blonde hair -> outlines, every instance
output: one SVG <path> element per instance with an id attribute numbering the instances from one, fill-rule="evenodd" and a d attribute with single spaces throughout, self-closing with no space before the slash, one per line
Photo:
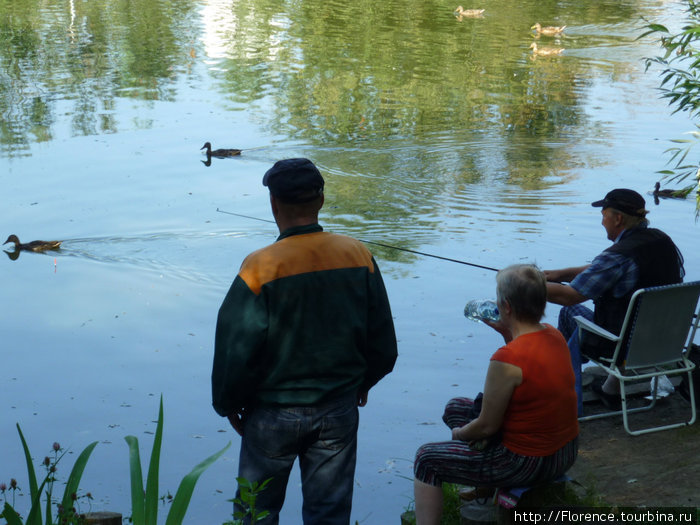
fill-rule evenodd
<path id="1" fill-rule="evenodd" d="M 510 306 L 516 319 L 522 321 L 535 323 L 540 321 L 544 314 L 547 298 L 546 279 L 543 272 L 533 264 L 514 264 L 499 271 L 496 276 L 497 286 L 497 299 L 500 304 L 507 302 Z"/>

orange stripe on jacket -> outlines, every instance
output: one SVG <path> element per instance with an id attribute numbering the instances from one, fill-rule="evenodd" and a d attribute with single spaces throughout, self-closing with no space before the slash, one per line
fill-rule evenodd
<path id="1" fill-rule="evenodd" d="M 370 272 L 375 272 L 371 253 L 361 242 L 347 236 L 325 232 L 312 233 L 289 236 L 252 253 L 243 261 L 239 274 L 254 294 L 259 294 L 263 285 L 281 278 L 312 272 L 349 268 L 367 267 Z"/>

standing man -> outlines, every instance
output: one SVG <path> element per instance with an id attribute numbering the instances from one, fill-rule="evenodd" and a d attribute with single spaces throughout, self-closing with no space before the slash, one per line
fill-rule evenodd
<path id="1" fill-rule="evenodd" d="M 227 418 L 242 438 L 238 475 L 251 482 L 272 481 L 257 497 L 256 508 L 270 512 L 260 524 L 277 524 L 284 500 L 289 474 L 295 459 L 299 458 L 303 497 L 303 520 L 305 524 L 349 524 L 357 449 L 358 406 L 365 406 L 369 389 L 392 370 L 398 354 L 391 311 L 383 281 L 373 256 L 362 243 L 349 237 L 324 232 L 317 219 L 324 200 L 324 180 L 316 166 L 306 158 L 279 160 L 263 176 L 263 185 L 269 187 L 271 208 L 280 233 L 276 242 L 247 256 L 220 308 L 217 322 L 212 379 L 213 406 L 217 413 Z"/>
<path id="2" fill-rule="evenodd" d="M 578 314 L 583 316 L 614 334 L 619 334 L 632 295 L 636 290 L 647 287 L 680 283 L 685 275 L 682 255 L 669 236 L 657 229 L 648 227 L 644 198 L 638 193 L 629 189 L 614 189 L 607 194 L 604 199 L 593 202 L 591 206 L 602 208 L 602 224 L 612 245 L 596 257 L 590 265 L 556 270 L 546 271 L 548 302 L 564 305 L 559 314 L 559 329 L 568 341 L 575 373 L 580 416 L 582 412 L 581 385 L 581 353 L 594 357 L 611 357 L 614 349 L 612 343 L 601 338 L 579 341 L 577 327 L 573 317 Z M 619 383 L 610 375 L 602 386 L 594 385 L 594 389 L 605 405 L 613 409 L 620 406 Z M 594 311 L 580 304 L 590 298 L 594 303 Z"/>

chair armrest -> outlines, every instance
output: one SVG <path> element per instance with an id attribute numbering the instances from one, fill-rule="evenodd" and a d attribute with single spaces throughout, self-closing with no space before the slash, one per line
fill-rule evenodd
<path id="1" fill-rule="evenodd" d="M 580 329 L 586 330 L 595 334 L 599 336 L 614 342 L 619 340 L 619 336 L 612 333 L 597 325 L 591 321 L 582 316 L 574 316 L 574 319 L 578 325 Z"/>

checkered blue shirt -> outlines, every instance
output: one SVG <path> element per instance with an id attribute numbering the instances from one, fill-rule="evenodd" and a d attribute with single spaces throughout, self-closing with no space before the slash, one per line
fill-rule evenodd
<path id="1" fill-rule="evenodd" d="M 635 289 L 639 276 L 639 268 L 632 258 L 626 257 L 620 254 L 608 252 L 603 252 L 594 259 L 589 267 L 573 279 L 570 285 L 578 292 L 589 299 L 596 300 L 612 289 L 613 297 L 621 297 Z M 626 232 L 622 232 L 615 242 L 619 241 Z"/>

